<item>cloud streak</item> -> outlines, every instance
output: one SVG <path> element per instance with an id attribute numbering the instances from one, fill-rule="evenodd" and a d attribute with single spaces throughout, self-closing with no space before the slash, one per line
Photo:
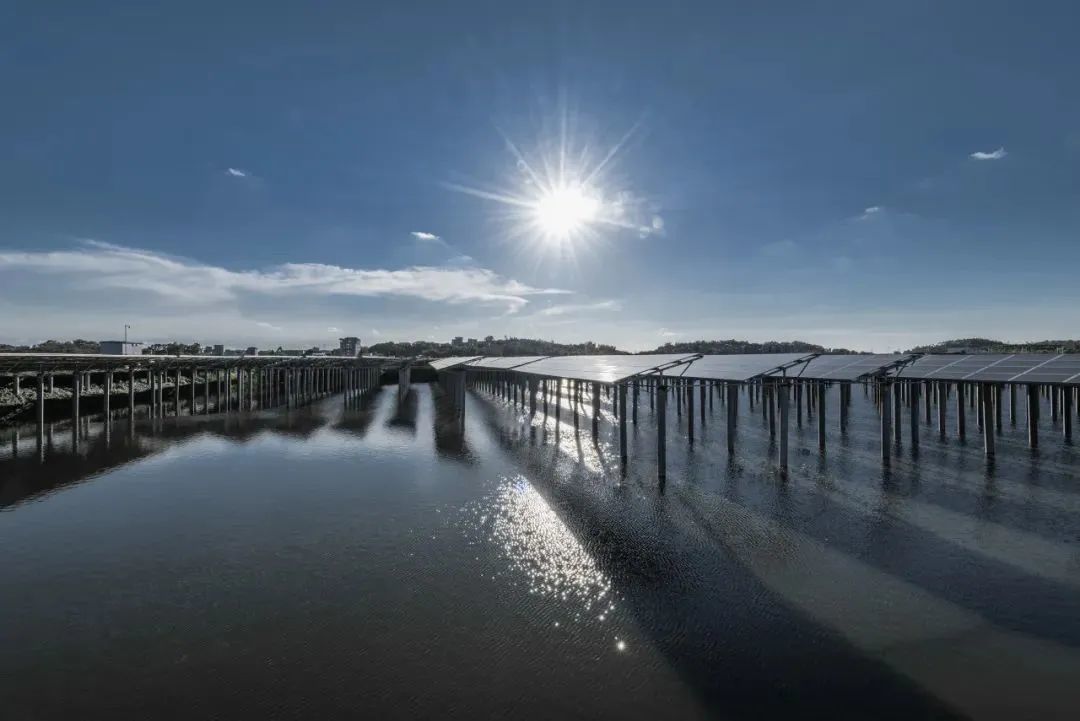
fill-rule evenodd
<path id="1" fill-rule="evenodd" d="M 493 305 L 513 314 L 525 307 L 533 296 L 567 293 L 561 289 L 535 287 L 479 267 L 412 266 L 400 269 L 359 269 L 319 263 L 289 263 L 265 269 L 233 270 L 144 250 L 90 241 L 77 248 L 58 251 L 0 251 L 0 272 L 15 271 L 58 277 L 69 288 L 96 291 L 124 291 L 142 293 L 187 306 L 205 306 L 220 303 L 232 303 L 252 294 L 281 297 L 340 296 L 405 298 L 444 303 Z"/>
<path id="2" fill-rule="evenodd" d="M 442 241 L 441 236 L 429 232 L 421 231 L 412 231 L 410 234 L 415 238 L 422 241 L 431 242 L 438 242 Z"/>
<path id="3" fill-rule="evenodd" d="M 991 151 L 977 151 L 970 154 L 969 157 L 976 160 L 999 160 L 1007 156 L 1007 152 L 1004 147 L 999 147 L 998 149 Z"/>
<path id="4" fill-rule="evenodd" d="M 548 317 L 552 317 L 592 312 L 597 311 L 618 311 L 622 309 L 622 304 L 615 300 L 607 300 L 593 303 L 573 304 L 566 304 L 551 306 L 538 311 L 536 315 Z"/>
<path id="5" fill-rule="evenodd" d="M 249 176 L 248 172 L 238 168 L 228 167 L 225 172 L 230 176 L 240 178 L 245 178 Z"/>

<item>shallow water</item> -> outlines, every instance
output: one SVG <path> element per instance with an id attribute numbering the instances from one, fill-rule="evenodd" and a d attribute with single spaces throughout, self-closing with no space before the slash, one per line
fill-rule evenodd
<path id="1" fill-rule="evenodd" d="M 841 438 L 829 407 L 830 446 L 822 459 L 813 422 L 793 427 L 792 470 L 785 479 L 774 472 L 767 429 L 743 401 L 736 458 L 728 460 L 718 400 L 690 447 L 683 418 L 669 440 L 668 481 L 656 483 L 653 415 L 645 402 L 629 435 L 631 464 L 621 473 L 609 405 L 596 443 L 584 418 L 577 434 L 565 408 L 560 425 L 483 394 L 469 394 L 463 431 L 443 407 L 439 388 L 417 385 L 402 404 L 392 387 L 349 405 L 339 395 L 296 411 L 112 422 L 55 425 L 39 456 L 31 428 L 5 443 L 0 459 L 0 694 L 7 718 L 132 717 L 318 718 L 344 716 L 471 718 L 499 716 L 609 718 L 1072 718 L 1080 697 L 1080 454 L 1054 439 L 1033 455 L 1006 419 L 995 464 L 988 467 L 973 431 L 967 444 L 940 441 L 926 428 L 917 454 L 906 443 L 886 473 L 881 468 L 872 406 L 856 392 L 850 432 Z"/>

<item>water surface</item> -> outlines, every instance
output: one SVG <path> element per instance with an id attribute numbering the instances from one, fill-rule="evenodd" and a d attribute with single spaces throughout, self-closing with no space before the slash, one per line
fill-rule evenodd
<path id="1" fill-rule="evenodd" d="M 595 444 L 586 418 L 577 434 L 567 411 L 559 425 L 490 397 L 470 393 L 463 430 L 443 407 L 438 388 L 417 384 L 402 403 L 392 387 L 351 405 L 336 396 L 297 411 L 194 417 L 56 425 L 40 455 L 28 428 L 0 454 L 0 697 L 10 718 L 132 717 L 322 718 L 332 716 L 476 718 L 497 716 L 607 718 L 1069 718 L 1080 700 L 1080 506 L 1075 449 L 1050 442 L 1034 456 L 1023 447 L 1023 429 L 1003 428 L 997 463 L 988 468 L 977 445 L 924 439 L 917 453 L 905 445 L 887 473 L 880 466 L 872 408 L 857 393 L 851 432 L 818 456 L 813 423 L 794 428 L 792 472 L 784 479 L 768 459 L 771 441 L 759 413 L 742 407 L 737 457 L 728 459 L 718 401 L 690 446 L 683 416 L 669 443 L 669 481 L 657 484 L 652 415 L 645 403 L 630 433 L 630 466 L 620 470 L 609 406 Z"/>

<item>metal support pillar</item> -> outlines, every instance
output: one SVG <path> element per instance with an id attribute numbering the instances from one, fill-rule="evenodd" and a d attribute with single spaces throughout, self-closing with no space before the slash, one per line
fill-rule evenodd
<path id="1" fill-rule="evenodd" d="M 1035 384 L 1027 385 L 1028 400 L 1027 411 L 1029 447 L 1033 449 L 1038 447 L 1039 396 L 1039 386 Z"/>
<path id="2" fill-rule="evenodd" d="M 704 432 L 706 417 L 707 384 L 707 381 L 701 380 L 699 383 L 699 409 L 701 426 Z M 708 398 L 712 398 L 710 394 Z"/>
<path id="3" fill-rule="evenodd" d="M 892 391 L 887 381 L 882 381 L 879 385 L 879 397 L 881 405 L 880 411 L 881 429 L 881 450 L 883 462 L 888 463 L 890 459 L 891 453 L 892 429 L 891 431 L 892 416 L 891 403 L 892 395 Z"/>
<path id="4" fill-rule="evenodd" d="M 786 472 L 788 468 L 789 412 L 789 385 L 786 381 L 782 381 L 774 387 L 778 395 L 779 427 L 778 462 L 782 472 Z"/>
<path id="5" fill-rule="evenodd" d="M 694 441 L 694 395 L 692 382 L 688 382 L 684 389 L 686 393 L 687 413 L 688 438 L 691 445 Z"/>
<path id="6" fill-rule="evenodd" d="M 818 381 L 816 385 L 817 395 L 817 413 L 818 441 L 819 451 L 823 453 L 826 449 L 826 383 Z"/>
<path id="7" fill-rule="evenodd" d="M 918 449 L 919 443 L 919 426 L 921 385 L 918 381 L 909 383 L 910 421 L 910 443 L 913 451 Z M 929 398 L 926 405 L 929 409 Z"/>
<path id="8" fill-rule="evenodd" d="M 80 413 L 80 398 L 82 382 L 82 374 L 77 372 L 72 375 L 72 413 L 73 421 L 77 427 L 79 421 Z"/>
<path id="9" fill-rule="evenodd" d="M 618 385 L 618 402 L 620 407 L 619 428 L 620 450 L 620 459 L 622 464 L 625 465 L 628 457 L 627 438 L 627 416 L 626 412 L 627 396 L 627 391 L 625 382 Z"/>
<path id="10" fill-rule="evenodd" d="M 940 440 L 944 441 L 946 438 L 947 414 L 947 384 L 939 381 L 934 384 L 937 400 L 938 430 Z"/>
<path id="11" fill-rule="evenodd" d="M 555 388 L 554 411 L 556 427 L 560 424 L 561 416 L 561 397 L 562 379 L 555 379 Z"/>
<path id="12" fill-rule="evenodd" d="M 737 410 L 737 400 L 739 389 L 738 385 L 733 382 L 726 383 L 727 399 L 726 405 L 727 419 L 727 443 L 729 455 L 734 455 L 735 449 L 736 426 Z"/>
<path id="13" fill-rule="evenodd" d="M 848 399 L 850 398 L 851 386 L 850 382 L 844 381 L 839 386 L 839 406 L 840 430 L 842 434 L 846 434 L 848 425 L 849 409 Z M 822 408 L 825 408 L 823 403 Z"/>
<path id="14" fill-rule="evenodd" d="M 594 440 L 598 439 L 600 411 L 600 383 L 592 382 L 592 435 Z"/>
<path id="15" fill-rule="evenodd" d="M 902 442 L 902 416 L 903 404 L 902 397 L 903 383 L 893 383 L 893 389 L 894 393 L 893 404 L 894 419 L 893 420 L 893 428 L 895 444 L 898 450 Z"/>
<path id="16" fill-rule="evenodd" d="M 957 382 L 955 386 L 956 390 L 957 428 L 958 437 L 960 441 L 966 440 L 966 422 L 965 385 L 961 382 Z"/>
<path id="17" fill-rule="evenodd" d="M 38 374 L 37 379 L 36 410 L 37 432 L 37 438 L 39 453 L 42 451 L 44 442 L 45 416 L 45 374 Z"/>
<path id="18" fill-rule="evenodd" d="M 666 479 L 666 420 L 667 398 L 667 387 L 664 383 L 664 379 L 661 375 L 656 390 L 657 440 L 657 460 L 658 480 L 662 482 Z"/>
<path id="19" fill-rule="evenodd" d="M 1072 389 L 1067 387 L 1062 387 L 1062 408 L 1063 436 L 1065 443 L 1072 443 L 1073 413 L 1073 404 L 1074 402 Z"/>

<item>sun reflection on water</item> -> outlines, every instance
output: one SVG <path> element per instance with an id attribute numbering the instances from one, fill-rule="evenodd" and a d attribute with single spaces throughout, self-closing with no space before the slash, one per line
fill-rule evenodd
<path id="1" fill-rule="evenodd" d="M 587 616 L 603 622 L 615 608 L 611 581 L 545 500 L 523 475 L 504 479 L 485 502 L 464 509 L 469 522 L 466 526 L 495 546 L 506 560 L 510 571 L 524 577 L 529 593 L 566 602 L 577 620 Z"/>

